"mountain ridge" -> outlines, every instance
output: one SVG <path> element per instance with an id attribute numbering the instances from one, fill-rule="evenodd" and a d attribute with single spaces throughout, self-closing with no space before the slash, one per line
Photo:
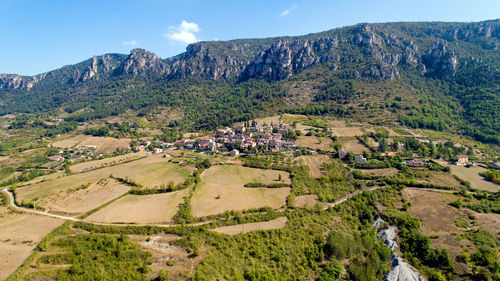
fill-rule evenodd
<path id="1" fill-rule="evenodd" d="M 30 90 L 41 81 L 52 77 L 60 83 L 72 84 L 102 77 L 125 75 L 137 76 L 146 74 L 167 79 L 174 79 L 197 76 L 207 79 L 239 79 L 244 80 L 253 79 L 282 80 L 314 64 L 329 62 L 333 63 L 332 69 L 336 70 L 343 61 L 350 58 L 342 57 L 336 49 L 342 44 L 354 44 L 358 47 L 367 49 L 362 55 L 374 57 L 377 61 L 370 68 L 357 75 L 379 79 L 397 79 L 399 75 L 398 65 L 403 64 L 417 68 L 424 74 L 429 67 L 440 76 L 453 74 L 457 66 L 459 53 L 454 50 L 451 43 L 460 40 L 476 39 L 481 37 L 497 39 L 483 42 L 483 49 L 498 50 L 500 33 L 499 19 L 470 23 L 420 22 L 377 23 L 373 24 L 366 23 L 298 36 L 286 36 L 252 39 L 238 39 L 226 41 L 203 41 L 188 45 L 185 52 L 175 56 L 163 59 L 145 49 L 134 49 L 128 54 L 107 54 L 96 56 L 87 60 L 33 76 L 23 76 L 15 74 L 0 74 L 0 89 L 25 89 Z M 423 48 L 409 36 L 417 37 L 429 34 L 441 40 Z M 411 26 L 416 30 L 408 32 L 406 36 L 398 34 L 406 25 Z M 423 24 L 431 25 L 426 28 L 417 28 Z M 393 28 L 393 33 L 389 34 L 387 29 Z M 61 75 L 68 71 L 72 72 Z M 58 75 L 63 77 L 54 78 Z"/>
<path id="2" fill-rule="evenodd" d="M 185 52 L 173 57 L 163 59 L 145 49 L 134 49 L 128 54 L 106 54 L 35 76 L 0 75 L 0 115 L 29 113 L 62 112 L 65 120 L 82 122 L 119 115 L 128 111 L 144 116 L 161 107 L 181 115 L 182 121 L 167 118 L 171 123 L 198 129 L 208 129 L 250 119 L 255 116 L 282 112 L 308 114 L 328 114 L 381 124 L 400 122 L 404 126 L 448 131 L 472 136 L 482 141 L 500 144 L 500 19 L 468 23 L 425 22 L 360 24 L 299 36 L 198 42 L 188 45 Z"/>

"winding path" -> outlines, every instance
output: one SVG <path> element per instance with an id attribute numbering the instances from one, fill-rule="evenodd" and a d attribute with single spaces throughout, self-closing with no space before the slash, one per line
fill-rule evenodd
<path id="1" fill-rule="evenodd" d="M 365 191 L 369 191 L 374 190 L 385 187 L 386 186 L 375 186 L 367 188 L 366 188 L 354 191 L 355 192 L 350 193 L 343 197 L 333 202 L 329 203 L 325 203 L 323 206 L 323 210 L 326 210 L 331 207 L 334 207 L 357 195 Z"/>

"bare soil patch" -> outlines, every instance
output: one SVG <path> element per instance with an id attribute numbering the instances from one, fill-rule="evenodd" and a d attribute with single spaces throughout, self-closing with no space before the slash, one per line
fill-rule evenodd
<path id="1" fill-rule="evenodd" d="M 296 144 L 299 146 L 307 147 L 313 149 L 320 149 L 326 151 L 333 151 L 333 148 L 331 147 L 332 141 L 330 138 L 326 137 L 321 138 L 313 136 L 299 136 L 298 138 L 297 136 Z"/>
<path id="2" fill-rule="evenodd" d="M 20 266 L 42 239 L 51 231 L 62 224 L 63 220 L 42 216 L 27 214 L 14 213 L 8 210 L 4 207 L 0 207 L 0 280 L 4 280 Z"/>
<path id="3" fill-rule="evenodd" d="M 483 229 L 497 235 L 500 231 L 500 214 L 492 213 L 478 213 L 471 211 L 473 214 L 477 219 L 477 224 L 481 230 L 482 229 Z"/>
<path id="4" fill-rule="evenodd" d="M 148 224 L 157 223 L 169 223 L 178 210 L 180 204 L 183 203 L 183 198 L 188 195 L 189 191 L 187 188 L 183 190 L 167 193 L 148 195 L 128 195 L 114 202 L 95 213 L 89 216 L 86 220 L 92 222 L 102 222 L 133 223 Z"/>
<path id="5" fill-rule="evenodd" d="M 258 182 L 266 184 L 279 182 L 278 180 L 280 173 L 283 177 L 281 182 L 290 183 L 289 174 L 283 171 L 265 170 L 251 168 L 232 165 L 221 165 L 214 166 L 203 172 L 201 176 L 202 182 L 195 192 L 191 200 L 192 210 L 192 215 L 198 217 L 222 213 L 228 210 L 242 210 L 267 206 L 274 208 L 279 208 L 285 204 L 285 200 L 290 191 L 290 188 L 245 188 L 244 184 L 252 182 Z"/>
<path id="6" fill-rule="evenodd" d="M 294 206 L 300 208 L 311 208 L 315 206 L 317 204 L 318 200 L 318 196 L 316 195 L 303 195 L 301 196 L 296 196 L 294 200 Z"/>
<path id="7" fill-rule="evenodd" d="M 310 175 L 313 177 L 320 177 L 322 174 L 322 168 L 323 164 L 329 161 L 331 161 L 330 160 L 329 156 L 325 155 L 305 155 L 303 156 L 297 157 L 296 160 L 300 163 L 302 163 L 310 168 Z"/>
<path id="8" fill-rule="evenodd" d="M 169 272 L 169 277 L 173 280 L 185 279 L 188 276 L 192 276 L 196 267 L 203 257 L 205 251 L 203 247 L 198 256 L 195 257 L 187 252 L 186 248 L 175 245 L 172 241 L 177 240 L 179 236 L 167 234 L 158 234 L 153 236 L 137 235 L 129 235 L 132 241 L 140 244 L 144 250 L 149 251 L 152 255 L 153 263 L 149 266 L 152 270 L 149 277 L 151 279 L 155 278 L 160 270 L 164 270 Z M 172 265 L 167 265 L 167 262 Z"/>
<path id="9" fill-rule="evenodd" d="M 62 191 L 36 201 L 38 205 L 53 213 L 61 213 L 67 215 L 73 215 L 75 216 L 80 215 L 96 208 L 122 195 L 130 190 L 130 187 L 111 179 L 107 179 L 102 183 L 94 183 L 86 188 L 71 192 Z"/>
<path id="10" fill-rule="evenodd" d="M 288 220 L 288 217 L 280 217 L 273 220 L 262 222 L 249 223 L 237 225 L 228 226 L 220 227 L 213 229 L 213 231 L 230 235 L 233 235 L 247 233 L 251 231 L 260 230 L 266 230 L 279 229 L 283 228 Z"/>
<path id="11" fill-rule="evenodd" d="M 357 139 L 348 139 L 341 141 L 343 148 L 344 151 L 346 152 L 350 152 L 356 154 L 361 154 L 366 151 L 367 152 L 369 152 L 369 149 L 358 141 Z"/>

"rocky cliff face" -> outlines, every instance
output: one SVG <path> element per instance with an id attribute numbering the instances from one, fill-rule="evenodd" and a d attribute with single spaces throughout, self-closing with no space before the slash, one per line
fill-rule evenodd
<path id="1" fill-rule="evenodd" d="M 426 67 L 434 72 L 436 76 L 441 77 L 453 75 L 455 74 L 458 63 L 458 56 L 456 52 L 452 49 L 450 49 L 444 41 L 440 41 L 433 44 L 431 48 L 426 51 L 422 58 L 422 61 Z"/>
<path id="2" fill-rule="evenodd" d="M 147 75 L 158 76 L 164 75 L 170 73 L 170 66 L 161 59 L 156 55 L 146 50 L 142 49 L 133 49 L 126 59 L 123 61 L 118 74 L 123 74 L 135 76 L 149 74 Z"/>
<path id="3" fill-rule="evenodd" d="M 454 75 L 464 58 L 471 59 L 464 48 L 458 48 L 460 42 L 472 42 L 484 51 L 496 51 L 500 44 L 500 28 L 499 20 L 468 24 L 423 23 L 363 24 L 305 36 L 262 39 L 251 39 L 222 42 L 201 42 L 189 45 L 185 53 L 163 60 L 151 52 L 141 49 L 133 49 L 129 55 L 109 54 L 98 56 L 78 64 L 35 76 L 24 76 L 5 74 L 0 74 L 0 89 L 24 89 L 29 90 L 40 84 L 54 83 L 67 84 L 81 83 L 122 76 L 127 79 L 141 76 L 168 79 L 178 79 L 192 76 L 207 79 L 264 79 L 272 81 L 285 79 L 310 67 L 322 64 L 328 64 L 331 71 L 337 71 L 347 68 L 355 69 L 355 78 L 367 78 L 377 80 L 398 80 L 402 69 L 414 70 L 422 74 L 433 75 L 440 78 Z"/>
<path id="4" fill-rule="evenodd" d="M 96 79 L 108 77 L 112 73 L 117 70 L 119 66 L 123 63 L 125 55 L 110 54 L 106 54 L 101 56 L 95 56 L 91 59 L 84 62 L 78 67 L 74 70 L 70 70 L 72 74 L 71 80 L 68 81 L 71 83 L 84 82 L 92 79 Z"/>

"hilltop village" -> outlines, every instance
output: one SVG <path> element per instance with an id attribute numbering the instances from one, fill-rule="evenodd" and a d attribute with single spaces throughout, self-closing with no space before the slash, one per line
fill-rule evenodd
<path id="1" fill-rule="evenodd" d="M 469 156 L 477 154 L 477 150 L 471 149 L 467 150 L 463 147 L 450 143 L 439 143 L 435 145 L 429 141 L 406 136 L 393 140 L 382 133 L 370 133 L 355 137 L 356 141 L 365 150 L 361 151 L 353 151 L 339 142 L 334 131 L 324 128 L 307 128 L 306 130 L 297 128 L 297 123 L 289 124 L 272 121 L 268 123 L 253 120 L 231 127 L 219 128 L 212 132 L 201 136 L 197 133 L 187 134 L 181 139 L 169 142 L 156 139 L 144 140 L 120 146 L 114 151 L 104 152 L 96 149 L 96 145 L 80 145 L 75 148 L 60 149 L 48 158 L 55 163 L 61 163 L 66 160 L 79 161 L 104 157 L 104 154 L 119 155 L 132 151 L 137 152 L 149 151 L 155 155 L 166 151 L 179 149 L 211 154 L 218 153 L 227 153 L 231 156 L 237 156 L 241 154 L 253 155 L 257 153 L 279 153 L 298 156 L 317 152 L 323 154 L 331 155 L 349 163 L 356 163 L 360 166 L 373 166 L 374 159 L 386 159 L 398 157 L 401 165 L 418 167 L 427 165 L 429 159 L 442 157 L 457 165 L 470 165 Z M 329 146 L 321 149 L 310 145 L 298 144 L 297 140 L 304 137 L 328 140 Z M 377 139 L 381 142 L 375 146 L 368 144 L 370 139 Z M 450 154 L 447 152 L 450 148 L 454 152 Z M 117 144 L 113 143 L 112 147 L 117 147 Z M 435 150 L 442 150 L 438 154 Z"/>
<path id="2" fill-rule="evenodd" d="M 172 143 L 159 141 L 151 147 L 152 142 L 143 142 L 137 149 L 137 151 L 143 151 L 148 148 L 152 150 L 156 153 L 159 153 L 166 149 L 174 147 L 191 150 L 212 151 L 229 151 L 232 156 L 237 155 L 241 152 L 248 152 L 256 150 L 263 151 L 278 152 L 288 150 L 295 150 L 297 147 L 294 141 L 297 135 L 301 135 L 301 130 L 295 130 L 291 125 L 282 123 L 272 122 L 268 125 L 265 124 L 261 125 L 258 120 L 254 120 L 244 125 L 240 125 L 234 128 L 228 127 L 222 129 L 218 129 L 210 135 L 197 138 L 185 138 Z"/>
<path id="3" fill-rule="evenodd" d="M 173 142 L 155 141 L 145 141 L 135 148 L 136 152 L 147 151 L 154 153 L 161 153 L 167 150 L 176 149 L 181 149 L 192 150 L 200 152 L 228 152 L 232 156 L 237 156 L 241 153 L 246 154 L 251 154 L 258 152 L 293 154 L 309 154 L 315 150 L 308 147 L 302 147 L 296 144 L 296 139 L 304 134 L 301 130 L 296 129 L 296 124 L 292 125 L 273 121 L 268 124 L 262 124 L 256 119 L 234 127 L 228 127 L 217 129 L 212 133 L 205 136 L 185 138 Z M 328 151 L 317 151 L 325 154 L 332 155 L 350 163 L 357 163 L 361 166 L 369 166 L 369 162 L 370 158 L 391 158 L 402 155 L 400 164 L 401 165 L 411 166 L 416 167 L 428 165 L 428 159 L 419 157 L 420 153 L 415 154 L 403 155 L 405 150 L 410 151 L 417 150 L 410 147 L 414 146 L 417 147 L 423 145 L 430 147 L 435 146 L 431 143 L 426 142 L 418 144 L 412 143 L 416 140 L 412 139 L 406 139 L 411 143 L 399 142 L 393 142 L 385 144 L 388 148 L 365 146 L 370 148 L 374 155 L 366 152 L 356 154 L 346 151 L 342 145 L 337 146 L 338 152 Z M 464 154 L 455 154 L 451 162 L 457 165 L 470 165 L 469 156 Z M 327 130 L 324 134 L 328 137 L 335 139 L 331 131 Z M 310 131 L 305 134 L 305 136 L 314 134 Z M 362 137 L 358 140 L 363 142 Z"/>

